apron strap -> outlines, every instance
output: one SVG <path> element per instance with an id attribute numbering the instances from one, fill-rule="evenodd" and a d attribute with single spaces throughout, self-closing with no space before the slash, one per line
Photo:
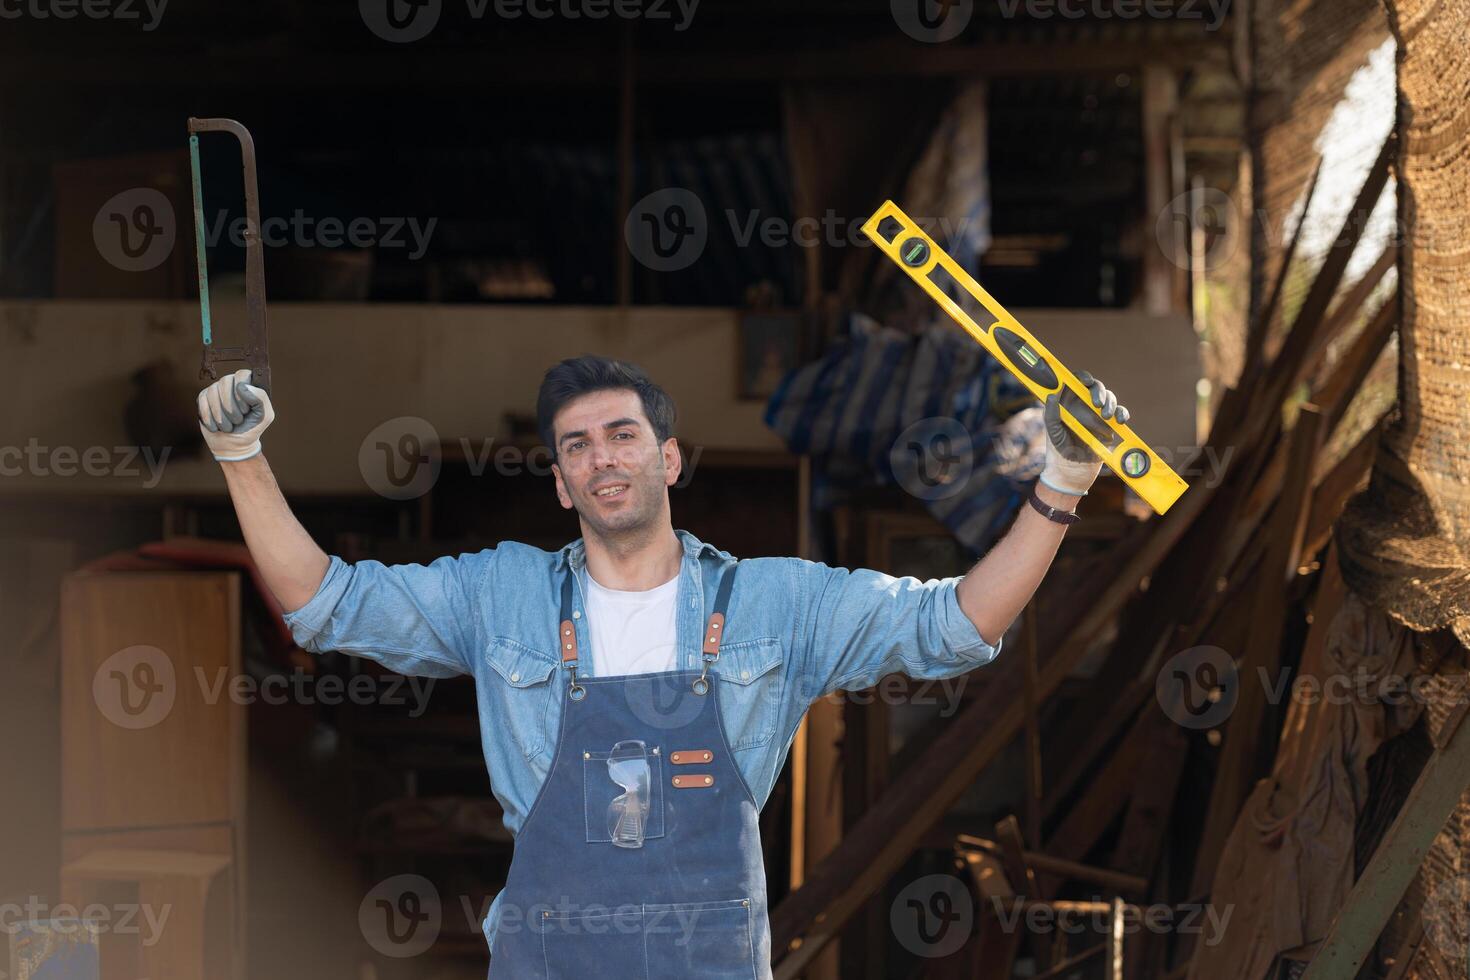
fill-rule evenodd
<path id="1" fill-rule="evenodd" d="M 693 690 L 698 694 L 704 695 L 710 689 L 706 678 L 709 667 L 718 660 L 722 640 L 725 632 L 726 614 L 738 565 L 737 561 L 731 563 L 723 573 L 716 595 L 714 609 L 704 631 L 702 651 L 702 664 L 700 677 L 693 683 Z"/>
<path id="2" fill-rule="evenodd" d="M 585 695 L 585 688 L 577 682 L 578 646 L 572 612 L 573 596 L 573 573 L 570 568 L 563 580 L 561 592 L 560 624 L 558 630 L 558 643 L 563 665 L 570 673 L 569 697 L 573 700 L 581 700 Z"/>

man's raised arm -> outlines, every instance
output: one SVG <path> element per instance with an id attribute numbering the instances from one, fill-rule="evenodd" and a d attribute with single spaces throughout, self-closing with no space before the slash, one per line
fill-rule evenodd
<path id="1" fill-rule="evenodd" d="M 285 611 L 294 611 L 305 605 L 316 593 L 329 567 L 329 558 L 303 528 L 290 509 L 261 450 L 260 436 L 275 418 L 268 394 L 248 384 L 252 372 L 243 368 L 203 389 L 198 396 L 200 424 L 207 446 L 221 466 L 245 541 L 260 574 Z"/>
<path id="2" fill-rule="evenodd" d="M 475 555 L 440 558 L 426 566 L 413 564 L 387 566 L 372 560 L 350 565 L 323 552 L 291 512 L 261 450 L 260 436 L 276 416 L 267 393 L 249 384 L 250 372 L 242 369 L 204 389 L 197 398 L 202 431 L 214 458 L 220 462 L 249 552 L 267 585 L 286 611 L 285 620 L 298 644 L 308 652 L 339 651 L 372 659 L 403 674 L 437 677 L 469 672 L 472 657 L 484 642 L 481 606 L 494 549 Z"/>

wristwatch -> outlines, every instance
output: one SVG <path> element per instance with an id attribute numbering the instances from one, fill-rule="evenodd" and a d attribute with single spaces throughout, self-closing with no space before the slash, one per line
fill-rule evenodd
<path id="1" fill-rule="evenodd" d="M 1071 525 L 1080 520 L 1080 516 L 1073 512 L 1061 510 L 1046 503 L 1039 498 L 1033 485 L 1032 491 L 1028 498 L 1029 505 L 1035 510 L 1050 521 L 1063 525 Z"/>

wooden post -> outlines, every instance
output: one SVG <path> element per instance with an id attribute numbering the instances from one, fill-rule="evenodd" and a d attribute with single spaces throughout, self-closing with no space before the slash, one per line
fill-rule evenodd
<path id="1" fill-rule="evenodd" d="M 635 98 L 635 73 L 632 25 L 628 23 L 624 26 L 620 50 L 620 84 L 618 150 L 618 208 L 614 230 L 618 305 L 625 310 L 632 304 L 632 256 L 624 238 L 623 229 L 632 206 L 633 178 L 634 171 L 633 142 Z"/>
<path id="2" fill-rule="evenodd" d="M 1184 230 L 1177 222 L 1163 222 L 1163 233 L 1158 235 L 1159 220 L 1174 199 L 1182 192 L 1182 175 L 1175 163 L 1176 157 L 1173 118 L 1177 108 L 1178 86 L 1173 70 L 1163 64 L 1150 64 L 1143 67 L 1142 120 L 1145 161 L 1145 208 L 1142 231 L 1143 306 L 1150 315 L 1165 315 L 1182 309 L 1185 245 Z"/>

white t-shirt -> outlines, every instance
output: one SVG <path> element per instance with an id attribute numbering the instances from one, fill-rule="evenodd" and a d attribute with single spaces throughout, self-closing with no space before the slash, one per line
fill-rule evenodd
<path id="1" fill-rule="evenodd" d="M 677 576 L 666 583 L 646 591 L 626 591 L 606 589 L 588 575 L 587 617 L 592 651 L 593 676 L 623 675 L 674 670 L 677 664 L 676 621 Z"/>

